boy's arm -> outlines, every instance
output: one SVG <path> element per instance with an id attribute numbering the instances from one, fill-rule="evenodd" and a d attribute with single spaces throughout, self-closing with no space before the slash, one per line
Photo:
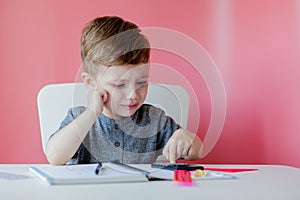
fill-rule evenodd
<path id="1" fill-rule="evenodd" d="M 103 105 L 107 100 L 107 92 L 103 90 L 98 90 L 90 89 L 88 95 L 88 104 L 87 109 L 69 124 L 60 130 L 51 137 L 46 146 L 46 156 L 48 160 L 51 164 L 58 165 L 62 165 L 67 163 L 73 156 L 76 152 L 85 137 L 97 118 L 103 111 Z"/>
<path id="2" fill-rule="evenodd" d="M 95 121 L 96 120 L 95 113 L 87 109 L 80 115 L 69 124 L 60 130 L 51 137 L 46 146 L 46 156 L 48 160 L 51 164 L 58 165 L 62 165 L 67 163 L 73 156 L 76 152 L 89 130 Z"/>
<path id="3" fill-rule="evenodd" d="M 163 151 L 163 155 L 167 157 L 167 158 L 171 163 L 175 163 L 176 159 L 181 158 L 183 158 L 189 160 L 195 160 L 200 158 L 201 152 L 202 141 L 200 139 L 197 135 L 197 134 L 190 132 L 184 129 L 180 129 L 176 130 L 168 141 Z"/>

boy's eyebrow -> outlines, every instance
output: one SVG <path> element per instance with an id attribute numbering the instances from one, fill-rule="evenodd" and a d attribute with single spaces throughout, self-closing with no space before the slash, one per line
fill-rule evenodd
<path id="1" fill-rule="evenodd" d="M 144 75 L 146 76 L 139 77 L 142 78 L 149 78 L 149 75 Z"/>
<path id="2" fill-rule="evenodd" d="M 127 81 L 127 79 L 123 79 L 119 78 L 120 79 L 112 79 L 108 81 L 110 82 L 118 82 Z M 149 75 L 144 75 L 146 76 L 142 76 L 137 79 L 144 78 L 149 78 Z"/>

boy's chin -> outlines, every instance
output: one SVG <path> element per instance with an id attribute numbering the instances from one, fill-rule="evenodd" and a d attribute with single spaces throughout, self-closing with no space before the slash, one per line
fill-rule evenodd
<path id="1" fill-rule="evenodd" d="M 120 119 L 118 120 L 123 119 L 131 116 L 135 113 L 133 112 L 134 113 L 129 112 L 125 112 L 127 113 L 124 112 L 122 113 L 114 113 L 112 116 L 113 119 Z"/>

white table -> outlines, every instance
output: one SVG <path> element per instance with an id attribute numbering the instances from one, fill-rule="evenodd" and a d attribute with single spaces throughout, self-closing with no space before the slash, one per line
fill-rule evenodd
<path id="1" fill-rule="evenodd" d="M 18 199 L 43 200 L 97 200 L 101 199 L 106 200 L 131 200 L 135 199 L 148 200 L 148 199 L 155 200 L 171 199 L 172 200 L 192 200 L 200 199 L 204 200 L 211 199 L 226 200 L 224 199 L 237 200 L 257 199 L 266 200 L 300 200 L 300 169 L 286 166 L 274 165 L 206 165 L 207 167 L 252 168 L 257 168 L 260 170 L 256 171 L 233 173 L 239 179 L 227 180 L 207 180 L 197 181 L 194 186 L 179 186 L 176 182 L 168 181 L 159 181 L 136 183 L 125 183 L 75 185 L 51 186 L 34 176 L 27 168 L 33 165 L 7 164 L 0 164 L 0 172 L 13 173 L 33 176 L 28 179 L 14 180 L 0 179 L 0 200 Z"/>

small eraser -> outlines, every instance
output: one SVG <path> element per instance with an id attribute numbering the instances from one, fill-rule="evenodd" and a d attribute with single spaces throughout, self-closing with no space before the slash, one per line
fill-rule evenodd
<path id="1" fill-rule="evenodd" d="M 184 183 L 192 183 L 192 180 L 190 171 L 182 170 L 175 170 L 174 172 L 174 176 L 173 180 L 177 182 Z"/>

